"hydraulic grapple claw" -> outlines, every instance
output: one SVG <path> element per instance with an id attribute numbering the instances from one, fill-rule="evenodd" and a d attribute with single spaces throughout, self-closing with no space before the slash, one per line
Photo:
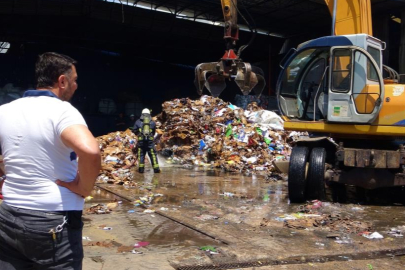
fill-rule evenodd
<path id="1" fill-rule="evenodd" d="M 253 90 L 256 95 L 260 96 L 265 85 L 265 82 L 263 72 L 260 68 L 253 67 L 248 63 L 243 62 L 239 59 L 222 59 L 218 62 L 204 63 L 198 65 L 195 70 L 195 84 L 198 92 L 201 96 L 205 87 L 214 97 L 218 97 L 226 87 L 225 79 L 234 79 L 236 83 L 244 95 L 248 95 Z"/>

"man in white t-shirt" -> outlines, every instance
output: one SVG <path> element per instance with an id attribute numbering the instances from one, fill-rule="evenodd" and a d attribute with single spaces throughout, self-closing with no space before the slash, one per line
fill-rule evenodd
<path id="1" fill-rule="evenodd" d="M 82 241 L 82 223 L 81 218 L 84 202 L 84 197 L 90 194 L 100 169 L 100 153 L 98 144 L 88 128 L 81 114 L 69 102 L 77 88 L 76 61 L 67 56 L 54 53 L 45 53 L 39 56 L 35 70 L 38 90 L 28 90 L 23 97 L 0 107 L 0 144 L 2 151 L 5 173 L 0 168 L 0 178 L 5 180 L 2 187 L 4 200 L 0 207 L 0 269 L 5 270 L 28 269 L 82 269 L 83 250 Z"/>

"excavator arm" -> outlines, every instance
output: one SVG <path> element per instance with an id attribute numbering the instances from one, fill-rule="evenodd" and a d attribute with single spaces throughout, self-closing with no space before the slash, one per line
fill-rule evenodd
<path id="1" fill-rule="evenodd" d="M 371 5 L 370 0 L 324 0 L 328 7 L 334 21 L 332 21 L 334 28 L 334 33 L 331 35 L 341 35 L 358 34 L 363 33 L 372 36 L 372 28 L 371 9 Z M 336 4 L 336 12 L 333 11 Z"/>
<path id="2" fill-rule="evenodd" d="M 234 46 L 239 37 L 239 28 L 237 24 L 237 12 L 236 8 L 232 7 L 234 2 L 236 6 L 236 0 L 232 1 L 233 0 L 221 0 L 221 4 L 224 17 L 225 24 L 225 28 L 224 39 L 225 39 L 229 42 L 234 43 L 230 46 Z M 233 49 L 233 47 L 231 47 L 227 49 Z"/>
<path id="3" fill-rule="evenodd" d="M 226 42 L 226 50 L 223 56 L 218 62 L 202 63 L 198 65 L 195 70 L 195 83 L 197 90 L 200 95 L 203 93 L 203 89 L 206 88 L 214 97 L 218 97 L 226 87 L 226 80 L 234 80 L 241 90 L 244 95 L 248 95 L 253 90 L 256 95 L 260 96 L 265 84 L 263 71 L 259 68 L 252 66 L 248 63 L 243 62 L 240 56 L 242 50 L 236 51 L 236 43 L 239 38 L 239 28 L 237 24 L 237 17 L 238 13 L 237 8 L 237 0 L 221 0 L 221 4 L 224 17 L 224 38 Z"/>

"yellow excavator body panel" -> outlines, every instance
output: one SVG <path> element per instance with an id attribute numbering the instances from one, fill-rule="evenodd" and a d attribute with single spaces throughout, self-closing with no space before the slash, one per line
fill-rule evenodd
<path id="1" fill-rule="evenodd" d="M 364 33 L 372 36 L 371 4 L 369 0 L 339 0 L 337 3 L 335 29 L 335 35 L 344 35 Z M 334 0 L 325 0 L 330 12 L 333 17 Z"/>
<path id="2" fill-rule="evenodd" d="M 346 124 L 336 123 L 327 123 L 324 121 L 290 121 L 292 120 L 284 122 L 284 126 L 285 130 L 303 131 L 312 132 L 332 134 L 353 135 L 381 136 L 398 137 L 404 137 L 405 133 L 405 126 L 393 126 L 371 125 L 356 125 L 348 123 Z"/>
<path id="3" fill-rule="evenodd" d="M 405 84 L 385 84 L 385 96 L 382 108 L 376 120 L 370 125 L 357 125 L 350 123 L 327 123 L 324 121 L 306 121 L 291 119 L 285 116 L 282 117 L 285 120 L 284 127 L 287 130 L 305 131 L 322 133 L 343 134 L 369 135 L 372 136 L 388 136 L 392 137 L 405 136 Z M 364 98 L 368 95 L 361 95 L 354 101 L 359 104 L 363 103 L 366 104 L 371 101 Z M 373 92 L 372 88 L 366 91 Z M 359 106 L 358 108 L 363 108 Z"/>
<path id="4" fill-rule="evenodd" d="M 376 120 L 371 125 L 388 125 L 395 126 L 395 128 L 399 128 L 399 126 L 405 126 L 405 84 L 385 84 L 385 97 L 383 101 L 383 105 Z"/>

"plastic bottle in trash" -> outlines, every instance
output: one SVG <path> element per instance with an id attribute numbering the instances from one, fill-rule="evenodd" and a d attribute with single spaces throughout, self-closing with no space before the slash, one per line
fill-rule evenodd
<path id="1" fill-rule="evenodd" d="M 245 133 L 244 129 L 240 129 L 242 130 L 240 131 L 238 139 L 241 141 L 243 141 L 245 137 Z"/>
<path id="2" fill-rule="evenodd" d="M 280 151 L 282 151 L 284 148 L 285 147 L 281 144 L 277 144 L 276 149 Z"/>
<path id="3" fill-rule="evenodd" d="M 232 126 L 229 124 L 227 127 L 225 136 L 228 137 L 231 135 L 232 135 Z"/>
<path id="4" fill-rule="evenodd" d="M 199 150 L 203 150 L 206 145 L 204 141 L 204 140 L 201 139 L 199 145 L 200 145 Z"/>

